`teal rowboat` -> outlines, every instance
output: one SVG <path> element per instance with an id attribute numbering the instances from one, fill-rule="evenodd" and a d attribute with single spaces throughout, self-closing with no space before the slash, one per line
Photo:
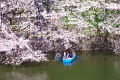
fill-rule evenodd
<path id="1" fill-rule="evenodd" d="M 74 56 L 71 58 L 66 58 L 65 54 L 63 57 L 63 58 L 62 62 L 65 63 L 71 62 L 75 60 L 76 56 L 76 55 L 73 51 L 72 55 Z"/>

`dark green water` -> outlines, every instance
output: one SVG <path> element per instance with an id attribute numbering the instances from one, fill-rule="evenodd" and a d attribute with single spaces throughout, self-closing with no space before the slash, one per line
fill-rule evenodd
<path id="1" fill-rule="evenodd" d="M 5 66 L 1 65 L 0 68 L 0 80 L 120 80 L 120 58 L 119 56 L 115 56 L 108 53 L 109 54 L 104 54 L 101 52 L 102 53 L 95 52 L 98 54 L 84 53 L 83 54 L 77 53 L 82 56 L 81 60 L 80 60 L 71 66 L 65 66 L 60 62 L 53 61 L 49 62 L 36 64 L 37 63 L 29 63 L 23 64 L 23 65 L 16 68 L 15 69 L 9 66 Z"/>

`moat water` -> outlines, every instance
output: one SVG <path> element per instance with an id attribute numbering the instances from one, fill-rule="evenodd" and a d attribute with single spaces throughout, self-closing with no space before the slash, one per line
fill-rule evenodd
<path id="1" fill-rule="evenodd" d="M 114 55 L 109 52 L 88 52 L 80 53 L 82 52 L 77 52 L 77 55 L 81 56 L 81 59 L 78 59 L 73 65 L 69 66 L 64 65 L 63 63 L 59 61 L 51 60 L 50 62 L 32 63 L 25 63 L 21 65 L 16 67 L 16 68 L 9 66 L 4 65 L 0 65 L 0 80 L 120 80 L 120 57 Z"/>

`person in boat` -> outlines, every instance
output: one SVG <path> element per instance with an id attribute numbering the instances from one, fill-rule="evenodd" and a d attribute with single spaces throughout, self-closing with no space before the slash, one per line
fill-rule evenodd
<path id="1" fill-rule="evenodd" d="M 55 56 L 55 58 L 56 60 L 62 56 L 60 52 L 61 51 L 58 51 Z"/>
<path id="2" fill-rule="evenodd" d="M 72 51 L 69 47 L 67 50 L 67 51 L 70 58 L 74 57 L 73 56 Z"/>
<path id="3" fill-rule="evenodd" d="M 67 50 L 64 52 L 64 54 L 65 58 L 69 58 L 69 54 Z"/>
<path id="4" fill-rule="evenodd" d="M 72 58 L 73 57 L 72 50 L 69 48 L 64 52 L 65 58 Z"/>

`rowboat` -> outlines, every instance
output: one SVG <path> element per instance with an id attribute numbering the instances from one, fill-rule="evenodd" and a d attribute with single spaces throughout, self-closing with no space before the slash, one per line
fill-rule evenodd
<path id="1" fill-rule="evenodd" d="M 71 58 L 66 58 L 65 54 L 63 57 L 62 63 L 63 62 L 64 63 L 68 63 L 74 61 L 76 57 L 76 55 L 73 51 L 72 55 L 74 56 Z"/>
<path id="2" fill-rule="evenodd" d="M 55 61 L 59 61 L 63 58 L 61 57 L 55 59 L 57 60 Z"/>
<path id="3" fill-rule="evenodd" d="M 56 53 L 55 59 L 56 61 L 60 61 L 62 58 L 62 57 L 61 53 Z"/>

